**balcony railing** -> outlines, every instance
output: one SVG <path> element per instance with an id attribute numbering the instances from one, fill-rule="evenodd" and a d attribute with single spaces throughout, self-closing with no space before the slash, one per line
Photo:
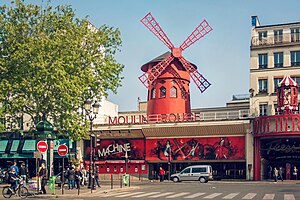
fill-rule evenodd
<path id="1" fill-rule="evenodd" d="M 283 44 L 300 43 L 300 33 L 284 33 L 286 34 L 276 36 L 272 35 L 265 37 L 252 37 L 251 43 L 251 47 L 268 46 L 279 45 Z"/>
<path id="2" fill-rule="evenodd" d="M 211 121 L 228 120 L 246 119 L 250 118 L 249 117 L 249 109 L 246 109 L 242 110 L 219 112 L 201 112 L 200 115 L 200 120 L 203 121 Z"/>

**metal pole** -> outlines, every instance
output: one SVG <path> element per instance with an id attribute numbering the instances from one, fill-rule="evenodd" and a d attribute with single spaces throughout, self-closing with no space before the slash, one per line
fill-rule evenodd
<path id="1" fill-rule="evenodd" d="M 92 159 L 93 155 L 92 139 L 92 121 L 90 117 L 90 160 L 89 175 L 89 180 L 90 180 L 89 184 L 91 189 L 91 193 L 92 193 L 93 187 L 92 172 L 92 164 L 93 158 Z"/>
<path id="2" fill-rule="evenodd" d="M 64 193 L 64 181 L 65 183 L 64 177 L 65 179 L 64 174 L 64 158 L 63 156 L 62 165 L 62 179 L 61 177 L 62 182 L 61 182 L 62 196 Z"/>

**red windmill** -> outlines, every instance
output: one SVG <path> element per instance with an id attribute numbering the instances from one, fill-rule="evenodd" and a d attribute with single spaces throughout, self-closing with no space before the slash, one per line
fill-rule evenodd
<path id="1" fill-rule="evenodd" d="M 211 31 L 212 31 L 212 27 L 204 19 L 199 25 L 183 43 L 179 48 L 174 47 L 170 40 L 150 12 L 140 20 L 146 27 L 166 45 L 171 51 L 166 53 L 144 65 L 141 68 L 145 73 L 138 78 L 148 89 L 148 97 L 147 114 L 150 115 L 156 114 L 185 113 L 191 113 L 190 102 L 190 88 L 189 90 L 190 76 L 193 80 L 202 93 L 211 85 L 199 72 L 196 66 L 187 61 L 182 55 L 182 51 L 183 51 Z M 180 90 L 181 94 L 179 96 L 178 94 Z"/>

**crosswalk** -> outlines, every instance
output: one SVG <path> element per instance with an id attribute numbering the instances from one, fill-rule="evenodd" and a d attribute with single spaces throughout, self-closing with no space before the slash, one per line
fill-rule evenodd
<path id="1" fill-rule="evenodd" d="M 296 200 L 294 194 L 284 193 L 286 194 L 263 194 L 263 195 L 255 193 L 241 193 L 237 192 L 233 193 L 205 193 L 201 192 L 197 193 L 185 192 L 145 192 L 140 191 L 136 192 L 130 192 L 126 191 L 128 192 L 112 192 L 104 194 L 100 194 L 96 196 L 101 197 L 99 198 L 104 197 L 125 198 L 138 199 L 143 197 L 143 199 L 147 198 L 152 199 L 192 199 L 219 200 L 223 199 L 230 200 L 230 199 L 235 200 L 239 199 L 240 200 L 259 200 L 257 199 L 266 200 L 276 200 L 280 199 L 285 200 Z"/>

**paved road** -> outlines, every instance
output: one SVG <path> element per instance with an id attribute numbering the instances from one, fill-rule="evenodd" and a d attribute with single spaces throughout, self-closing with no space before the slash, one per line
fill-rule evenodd
<path id="1" fill-rule="evenodd" d="M 232 199 L 233 200 L 300 200 L 300 183 L 289 181 L 275 183 L 273 182 L 232 182 L 214 181 L 204 184 L 197 182 L 187 182 L 175 183 L 166 181 L 162 183 L 158 182 L 153 182 L 146 181 L 142 182 L 138 182 L 132 183 L 131 187 L 126 187 L 120 188 L 119 186 L 115 185 L 114 189 L 111 189 L 109 184 L 102 184 L 102 188 L 99 188 L 91 194 L 90 190 L 84 188 L 78 196 L 77 194 L 77 190 L 66 190 L 63 196 L 60 191 L 56 191 L 56 195 L 46 194 L 48 195 L 39 195 L 28 198 L 43 199 L 71 199 L 75 200 L 96 199 L 107 199 L 111 200 L 130 199 L 177 199 L 191 199 L 214 200 Z M 2 196 L 0 199 L 4 199 Z"/>

